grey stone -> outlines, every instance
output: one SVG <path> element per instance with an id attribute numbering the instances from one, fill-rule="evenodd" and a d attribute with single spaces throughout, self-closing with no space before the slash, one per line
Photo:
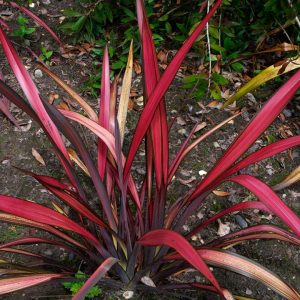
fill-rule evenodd
<path id="1" fill-rule="evenodd" d="M 38 79 L 38 78 L 42 78 L 43 76 L 43 74 L 41 70 L 40 69 L 36 69 L 34 72 L 34 77 Z"/>
<path id="2" fill-rule="evenodd" d="M 292 111 L 288 109 L 284 109 L 283 112 L 284 116 L 287 118 L 291 117 L 292 115 Z"/>
<path id="3" fill-rule="evenodd" d="M 242 216 L 238 215 L 235 215 L 235 219 L 238 224 L 241 228 L 247 228 L 248 226 L 247 222 L 245 220 Z"/>

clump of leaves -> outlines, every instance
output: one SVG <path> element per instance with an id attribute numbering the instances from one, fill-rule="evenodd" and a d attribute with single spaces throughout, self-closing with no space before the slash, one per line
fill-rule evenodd
<path id="1" fill-rule="evenodd" d="M 246 156 L 247 151 L 279 114 L 300 87 L 300 72 L 295 73 L 268 101 L 218 160 L 206 176 L 193 188 L 173 202 L 169 201 L 168 188 L 179 166 L 188 153 L 204 140 L 230 121 L 240 116 L 235 114 L 192 141 L 196 125 L 174 158 L 169 157 L 169 132 L 165 102 L 165 95 L 183 61 L 193 44 L 221 3 L 218 0 L 179 50 L 164 72 L 160 74 L 154 44 L 143 1 L 137 0 L 137 16 L 142 48 L 144 93 L 144 105 L 127 154 L 122 152 L 132 73 L 133 49 L 129 51 L 128 61 L 124 76 L 119 104 L 117 106 L 117 78 L 111 84 L 110 77 L 108 47 L 104 49 L 99 115 L 94 111 L 91 106 L 46 67 L 40 67 L 63 87 L 84 110 L 80 113 L 55 107 L 43 100 L 4 31 L 0 28 L 0 40 L 5 54 L 19 82 L 27 100 L 15 93 L 10 87 L 0 80 L 0 92 L 34 119 L 41 127 L 51 142 L 70 182 L 60 181 L 52 177 L 23 171 L 34 178 L 61 201 L 72 209 L 72 213 L 66 215 L 47 206 L 10 196 L 0 195 L 0 220 L 29 226 L 49 232 L 52 238 L 42 238 L 33 235 L 2 244 L 0 250 L 27 256 L 34 260 L 34 267 L 25 267 L 5 262 L 1 271 L 5 276 L 0 282 L 0 295 L 58 278 L 68 278 L 76 274 L 78 267 L 70 267 L 61 261 L 15 247 L 27 244 L 48 244 L 62 248 L 72 253 L 83 262 L 84 271 L 89 277 L 73 299 L 83 299 L 90 289 L 108 272 L 106 282 L 113 284 L 117 279 L 123 283 L 125 289 L 142 289 L 151 291 L 156 288 L 166 289 L 200 289 L 219 294 L 222 299 L 235 299 L 230 292 L 230 285 L 222 287 L 209 266 L 221 267 L 260 281 L 287 299 L 296 300 L 300 297 L 299 293 L 276 275 L 257 263 L 230 250 L 232 246 L 257 239 L 274 239 L 300 246 L 300 219 L 279 197 L 268 185 L 252 175 L 237 173 L 250 165 L 300 144 L 300 136 L 291 137 L 270 144 Z M 270 224 L 260 224 L 207 240 L 202 244 L 194 246 L 191 238 L 227 214 L 247 209 L 256 209 L 274 214 L 281 222 L 281 226 Z M 205 204 L 208 196 L 220 185 L 232 182 L 242 186 L 254 194 L 257 200 L 247 200 L 233 205 L 195 223 L 189 232 L 183 232 L 183 226 L 194 212 Z M 87 147 L 68 120 L 81 124 L 97 136 L 97 163 L 94 162 Z M 70 159 L 75 161 L 90 178 L 97 196 L 99 210 L 92 210 L 91 202 L 74 169 Z M 141 186 L 136 182 L 131 172 L 138 149 L 144 140 L 146 149 L 145 174 Z M 190 282 L 165 284 L 170 276 L 183 272 L 191 266 L 203 276 L 204 284 Z M 66 148 L 60 133 L 72 143 L 72 150 Z"/>
<path id="2" fill-rule="evenodd" d="M 28 19 L 21 15 L 17 17 L 17 20 L 18 28 L 14 30 L 13 34 L 21 38 L 27 38 L 27 36 L 32 34 L 32 33 L 36 31 L 37 30 L 33 27 L 28 27 Z"/>
<path id="3" fill-rule="evenodd" d="M 63 285 L 67 290 L 69 290 L 72 296 L 75 296 L 83 286 L 84 285 L 84 281 L 80 281 L 76 282 L 64 282 Z M 95 286 L 91 287 L 85 297 L 85 298 L 89 299 L 93 299 L 93 298 L 101 295 L 102 293 L 102 291 L 100 287 L 98 286 Z M 80 271 L 79 271 L 75 274 L 75 278 L 78 279 L 87 279 L 87 275 Z"/>
<path id="4" fill-rule="evenodd" d="M 48 50 L 46 47 L 42 47 L 41 49 L 41 53 L 39 57 L 39 58 L 47 64 L 49 65 L 50 63 L 51 58 L 53 54 L 53 51 L 52 50 Z"/>
<path id="5" fill-rule="evenodd" d="M 225 85 L 229 83 L 228 79 L 227 79 L 223 76 L 222 75 L 217 73 L 214 73 L 210 76 L 206 74 L 198 74 L 186 76 L 183 79 L 183 83 L 182 87 L 185 89 L 189 89 L 192 90 L 192 95 L 196 100 L 200 100 L 201 99 L 207 94 L 207 90 L 209 89 L 209 96 L 214 99 L 216 100 L 220 100 L 222 99 L 221 94 L 221 89 L 220 87 Z"/>

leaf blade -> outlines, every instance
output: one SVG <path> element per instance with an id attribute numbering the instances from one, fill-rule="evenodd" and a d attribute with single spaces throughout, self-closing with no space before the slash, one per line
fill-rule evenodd
<path id="1" fill-rule="evenodd" d="M 188 241 L 179 234 L 175 232 L 170 230 L 161 229 L 159 230 L 154 230 L 147 233 L 137 242 L 145 246 L 153 246 L 166 245 L 174 249 L 188 262 L 205 276 L 214 286 L 219 292 L 222 295 L 223 292 L 213 274 L 207 266 L 203 261 L 201 256 L 199 256 L 194 248 L 190 245 Z"/>
<path id="2" fill-rule="evenodd" d="M 67 275 L 61 274 L 41 274 L 37 275 L 34 275 L 26 276 L 15 278 L 1 279 L 0 282 L 0 295 L 2 295 L 16 291 L 30 287 L 36 285 L 49 281 L 52 279 L 65 277 Z"/>
<path id="3" fill-rule="evenodd" d="M 137 128 L 138 128 L 134 135 L 127 158 L 126 164 L 124 170 L 124 177 L 128 176 L 133 160 L 137 150 L 148 128 L 154 115 L 156 109 L 165 93 L 175 76 L 177 71 L 186 55 L 192 46 L 194 42 L 209 20 L 221 3 L 223 1 L 218 0 L 209 12 L 187 40 L 178 52 L 163 74 L 151 96 L 149 97 L 147 105 L 146 105 L 138 122 Z"/>
<path id="4" fill-rule="evenodd" d="M 108 272 L 113 265 L 119 261 L 119 260 L 113 257 L 109 257 L 104 261 L 90 277 L 76 294 L 72 299 L 73 300 L 84 300 L 86 295 L 92 287 L 96 285 L 99 280 Z"/>
<path id="5" fill-rule="evenodd" d="M 286 224 L 300 237 L 300 220 L 298 216 L 276 195 L 272 189 L 262 182 L 254 177 L 247 175 L 239 175 L 232 178 L 228 179 L 229 180 L 237 183 L 245 187 L 253 193 L 275 214 Z"/>

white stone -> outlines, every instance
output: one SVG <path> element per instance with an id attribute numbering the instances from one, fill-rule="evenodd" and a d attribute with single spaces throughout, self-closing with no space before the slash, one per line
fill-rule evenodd
<path id="1" fill-rule="evenodd" d="M 43 74 L 41 70 L 40 69 L 36 69 L 34 72 L 34 77 L 37 78 L 42 78 L 43 76 Z"/>

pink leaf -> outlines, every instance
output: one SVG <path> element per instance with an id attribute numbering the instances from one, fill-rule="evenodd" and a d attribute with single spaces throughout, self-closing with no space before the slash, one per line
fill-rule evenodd
<path id="1" fill-rule="evenodd" d="M 80 289 L 72 299 L 73 300 L 84 300 L 86 295 L 92 287 L 96 285 L 101 278 L 105 276 L 105 275 L 110 269 L 114 264 L 118 262 L 118 259 L 111 257 L 109 257 L 104 261 L 90 277 Z"/>
<path id="2" fill-rule="evenodd" d="M 242 133 L 238 137 L 216 164 L 214 168 L 213 168 L 199 185 L 189 198 L 190 201 L 196 198 L 204 191 L 236 161 L 255 141 L 268 127 L 291 99 L 300 86 L 300 71 L 298 71 L 277 91 L 252 120 Z"/>
<path id="3" fill-rule="evenodd" d="M 127 177 L 129 173 L 132 163 L 138 148 L 142 140 L 146 133 L 158 106 L 163 97 L 174 78 L 186 55 L 199 35 L 202 30 L 204 29 L 206 24 L 215 12 L 218 7 L 221 4 L 222 0 L 217 0 L 216 3 L 200 24 L 197 27 L 191 35 L 185 42 L 181 48 L 177 53 L 163 74 L 152 94 L 151 94 L 138 122 L 136 131 L 132 140 L 126 163 L 124 170 L 124 176 Z"/>
<path id="4" fill-rule="evenodd" d="M 298 216 L 280 199 L 272 189 L 262 182 L 254 177 L 247 175 L 238 175 L 238 176 L 228 179 L 229 180 L 237 183 L 245 187 L 253 193 L 275 214 L 286 224 L 300 237 L 300 220 Z"/>
<path id="5" fill-rule="evenodd" d="M 159 230 L 154 230 L 147 233 L 137 242 L 145 246 L 156 246 L 165 245 L 174 249 L 189 263 L 206 277 L 214 286 L 218 290 L 221 295 L 223 294 L 222 290 L 213 274 L 194 248 L 190 244 L 188 241 L 179 234 L 175 232 L 170 230 L 161 229 Z"/>

